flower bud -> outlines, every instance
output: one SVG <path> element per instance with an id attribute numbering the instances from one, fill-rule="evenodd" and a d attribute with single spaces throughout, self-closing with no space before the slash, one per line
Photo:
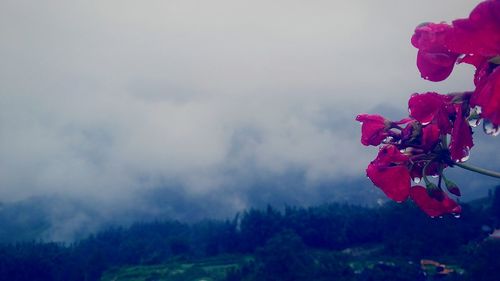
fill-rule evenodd
<path id="1" fill-rule="evenodd" d="M 455 195 L 457 196 L 461 196 L 461 194 L 460 190 L 457 185 L 453 182 L 445 178 L 444 179 L 445 185 L 447 189 L 450 193 Z"/>

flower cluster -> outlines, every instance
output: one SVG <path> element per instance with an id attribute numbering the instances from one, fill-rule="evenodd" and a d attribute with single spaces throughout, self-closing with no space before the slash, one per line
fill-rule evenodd
<path id="1" fill-rule="evenodd" d="M 500 0 L 488 0 L 481 3 L 473 10 L 468 18 L 455 20 L 451 24 L 443 23 L 426 23 L 417 27 L 410 43 L 418 49 L 417 66 L 423 78 L 432 81 L 440 81 L 446 79 L 452 72 L 455 65 L 465 63 L 473 65 L 476 69 L 474 80 L 475 89 L 469 92 L 453 93 L 445 95 L 432 92 L 413 94 L 408 101 L 409 118 L 398 121 L 391 121 L 379 115 L 360 114 L 355 119 L 362 123 L 362 145 L 381 146 L 377 156 L 368 166 L 366 172 L 371 181 L 391 199 L 400 203 L 410 197 L 428 216 L 439 216 L 445 214 L 460 214 L 461 208 L 449 195 L 460 196 L 460 191 L 456 184 L 446 178 L 443 172 L 446 168 L 460 165 L 468 159 L 470 151 L 473 146 L 472 128 L 483 122 L 483 127 L 486 133 L 494 135 L 499 134 L 500 116 L 500 51 Z M 426 187 L 418 185 L 423 178 Z M 436 184 L 429 177 L 437 178 Z"/>

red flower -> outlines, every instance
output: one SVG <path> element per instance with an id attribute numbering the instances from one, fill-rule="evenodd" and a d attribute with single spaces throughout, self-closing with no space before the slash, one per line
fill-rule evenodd
<path id="1" fill-rule="evenodd" d="M 440 130 L 444 133 L 450 133 L 451 131 L 452 125 L 450 121 L 450 115 L 454 115 L 454 110 L 451 104 L 452 96 L 442 95 L 432 92 L 421 94 L 415 94 L 411 96 L 408 102 L 409 111 L 411 116 L 424 125 L 433 122 L 437 124 Z"/>
<path id="2" fill-rule="evenodd" d="M 472 130 L 463 114 L 462 104 L 455 104 L 457 114 L 456 118 L 451 135 L 451 140 L 449 148 L 450 149 L 451 159 L 455 161 L 463 162 L 467 159 L 469 155 L 469 151 L 473 145 L 472 134 Z"/>
<path id="3" fill-rule="evenodd" d="M 390 198 L 399 202 L 411 197 L 420 208 L 430 216 L 438 216 L 450 213 L 457 214 L 461 212 L 460 206 L 445 193 L 441 187 L 443 180 L 449 194 L 460 196 L 460 191 L 457 185 L 445 177 L 442 170 L 454 165 L 454 161 L 465 162 L 473 145 L 472 130 L 469 121 L 477 122 L 483 118 L 485 133 L 495 135 L 500 125 L 500 0 L 486 0 L 475 7 L 468 18 L 455 20 L 452 24 L 440 23 L 426 23 L 417 27 L 410 41 L 418 49 L 417 66 L 423 78 L 433 81 L 445 80 L 453 70 L 455 63 L 466 63 L 475 66 L 474 83 L 476 89 L 472 92 L 452 93 L 444 96 L 434 92 L 412 95 L 407 104 L 411 118 L 396 122 L 392 122 L 378 115 L 359 115 L 356 120 L 362 122 L 362 144 L 376 146 L 383 143 L 376 158 L 368 165 L 366 172 L 371 181 Z M 417 185 L 422 176 L 428 189 L 421 186 L 410 187 L 412 177 Z M 438 176 L 438 184 L 433 183 L 428 176 Z M 474 109 L 475 105 L 481 109 Z"/>
<path id="4" fill-rule="evenodd" d="M 410 196 L 415 203 L 428 215 L 432 217 L 440 216 L 446 214 L 461 214 L 461 208 L 455 201 L 451 199 L 443 192 L 443 200 L 440 201 L 431 197 L 425 188 L 421 186 L 413 186 L 410 191 Z"/>
<path id="5" fill-rule="evenodd" d="M 360 114 L 356 118 L 357 121 L 362 122 L 362 132 L 361 141 L 363 145 L 367 146 L 371 145 L 376 146 L 380 144 L 388 135 L 388 130 L 390 129 L 391 123 L 390 121 L 379 115 Z"/>
<path id="6" fill-rule="evenodd" d="M 423 78 L 433 81 L 441 81 L 447 78 L 452 71 L 455 63 L 461 54 L 466 56 L 458 61 L 473 64 L 478 68 L 481 61 L 486 61 L 495 56 L 500 55 L 500 1 L 496 0 L 489 0 L 481 3 L 473 10 L 468 18 L 455 20 L 451 25 L 444 23 L 435 24 L 428 23 L 417 27 L 411 41 L 414 46 L 419 49 L 417 57 L 417 65 Z"/>
<path id="7" fill-rule="evenodd" d="M 408 156 L 402 154 L 394 145 L 388 145 L 381 148 L 375 160 L 369 164 L 366 170 L 367 175 L 375 185 L 381 189 L 389 198 L 398 202 L 401 202 L 407 199 L 409 195 L 410 185 L 410 174 L 407 165 L 409 160 Z"/>
<path id="8" fill-rule="evenodd" d="M 471 105 L 477 105 L 481 107 L 481 117 L 488 119 L 495 125 L 500 125 L 500 67 L 496 67 L 490 75 L 486 77 L 481 77 L 474 93 L 471 99 Z"/>

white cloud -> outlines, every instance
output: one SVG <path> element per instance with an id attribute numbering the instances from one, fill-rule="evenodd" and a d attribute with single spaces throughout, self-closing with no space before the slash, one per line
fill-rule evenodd
<path id="1" fill-rule="evenodd" d="M 205 194 L 229 185 L 237 186 L 238 179 L 261 173 L 280 175 L 292 169 L 302 170 L 310 183 L 363 176 L 364 166 L 374 154 L 358 144 L 359 126 L 352 120 L 357 113 L 371 110 L 380 103 L 397 108 L 404 107 L 408 93 L 438 88 L 452 91 L 470 87 L 469 70 L 461 70 L 447 82 L 437 85 L 420 80 L 414 63 L 415 51 L 408 42 L 415 25 L 423 21 L 436 21 L 465 17 L 477 1 L 241 1 L 19 1 L 15 0 L 0 4 L 0 168 L 0 197 L 4 200 L 15 200 L 34 195 L 53 193 L 117 200 L 132 197 L 137 190 L 150 188 L 162 183 L 181 183 L 189 194 Z M 226 199 L 241 207 L 244 200 L 237 197 Z"/>

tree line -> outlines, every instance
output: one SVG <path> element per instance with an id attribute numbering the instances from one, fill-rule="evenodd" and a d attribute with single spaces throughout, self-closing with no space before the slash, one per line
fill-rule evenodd
<path id="1" fill-rule="evenodd" d="M 316 279 L 344 276 L 352 276 L 353 272 L 348 266 L 343 255 L 320 254 L 368 245 L 381 245 L 385 256 L 403 256 L 416 261 L 422 258 L 453 256 L 464 256 L 463 263 L 471 266 L 469 272 L 483 273 L 499 267 L 500 245 L 497 252 L 491 250 L 496 244 L 485 247 L 483 240 L 500 219 L 500 193 L 497 188 L 491 203 L 474 205 L 463 204 L 464 209 L 461 217 L 429 218 L 411 203 L 389 203 L 376 208 L 372 208 L 342 204 L 332 204 L 310 207 L 285 207 L 279 210 L 270 206 L 264 209 L 250 209 L 229 220 L 206 220 L 190 224 L 173 220 L 140 222 L 127 227 L 112 227 L 70 244 L 35 241 L 0 245 L 0 280 L 99 280 L 103 272 L 111 268 L 121 266 L 158 264 L 177 259 L 196 259 L 226 254 L 246 254 L 255 256 L 255 261 L 228 275 L 228 280 L 304 280 L 302 274 L 317 275 Z M 311 257 L 309 251 L 320 253 Z M 293 276 L 283 277 L 285 273 Z"/>

